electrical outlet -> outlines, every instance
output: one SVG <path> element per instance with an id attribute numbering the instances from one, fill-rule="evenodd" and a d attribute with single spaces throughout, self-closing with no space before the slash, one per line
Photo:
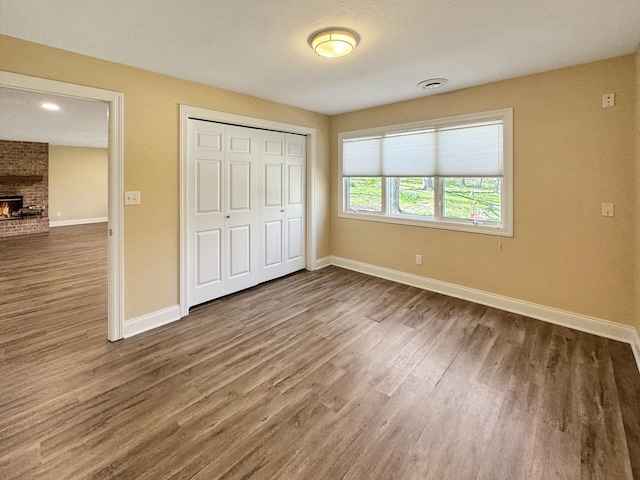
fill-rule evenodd
<path id="1" fill-rule="evenodd" d="M 616 106 L 615 105 L 615 93 L 611 93 L 607 94 L 604 94 L 602 98 L 602 106 L 603 108 Z"/>
<path id="2" fill-rule="evenodd" d="M 422 255 L 416 254 L 415 259 L 415 263 L 418 265 L 422 265 Z"/>
<path id="3" fill-rule="evenodd" d="M 602 203 L 602 216 L 605 217 L 613 217 L 614 215 L 614 204 L 612 203 Z"/>
<path id="4" fill-rule="evenodd" d="M 141 203 L 140 196 L 140 192 L 138 191 L 127 191 L 129 192 L 125 192 L 125 205 L 137 205 Z"/>

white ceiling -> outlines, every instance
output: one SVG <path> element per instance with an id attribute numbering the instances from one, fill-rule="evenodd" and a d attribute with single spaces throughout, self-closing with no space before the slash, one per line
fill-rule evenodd
<path id="1" fill-rule="evenodd" d="M 640 0 L 321 0 L 107 0 L 0 0 L 0 33 L 104 59 L 207 84 L 327 114 L 335 114 L 426 95 L 416 84 L 430 77 L 447 77 L 450 81 L 441 91 L 450 91 L 499 80 L 631 53 L 640 41 Z M 316 30 L 332 26 L 347 27 L 360 33 L 361 41 L 354 54 L 340 59 L 326 59 L 315 55 L 307 44 L 308 36 Z"/>
<path id="2" fill-rule="evenodd" d="M 0 139 L 7 140 L 49 143 L 55 145 L 86 147 L 106 148 L 108 141 L 108 104 L 104 102 L 84 100 L 66 97 L 5 88 L 0 88 Z M 42 103 L 55 103 L 61 108 L 57 111 L 49 111 L 42 108 Z"/>

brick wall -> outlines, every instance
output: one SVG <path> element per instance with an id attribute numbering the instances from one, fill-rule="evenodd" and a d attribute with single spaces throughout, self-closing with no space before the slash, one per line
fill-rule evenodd
<path id="1" fill-rule="evenodd" d="M 48 206 L 48 143 L 22 142 L 0 140 L 0 196 L 11 195 L 23 195 L 23 206 L 35 205 L 45 208 L 43 218 L 33 218 L 21 220 L 6 220 L 0 221 L 0 237 L 21 235 L 25 234 L 45 232 L 49 231 Z M 41 176 L 42 180 L 25 179 L 8 181 L 2 180 L 2 176 Z"/>

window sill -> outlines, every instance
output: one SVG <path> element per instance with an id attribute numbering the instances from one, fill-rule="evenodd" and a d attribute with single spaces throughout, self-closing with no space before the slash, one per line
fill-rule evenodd
<path id="1" fill-rule="evenodd" d="M 427 228 L 450 230 L 470 233 L 509 237 L 513 237 L 513 229 L 503 225 L 490 224 L 492 225 L 473 224 L 471 221 L 441 220 L 435 220 L 418 218 L 414 218 L 407 216 L 391 216 L 373 213 L 368 213 L 344 212 L 339 212 L 338 217 L 348 219 L 413 226 Z"/>

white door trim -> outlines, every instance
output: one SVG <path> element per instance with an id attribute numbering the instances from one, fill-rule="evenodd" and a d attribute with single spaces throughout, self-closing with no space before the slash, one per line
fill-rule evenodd
<path id="1" fill-rule="evenodd" d="M 123 338 L 124 313 L 123 268 L 123 241 L 124 237 L 123 226 L 123 166 L 124 160 L 123 97 L 122 93 L 35 77 L 0 71 L 0 86 L 9 88 L 74 97 L 82 99 L 103 101 L 109 103 L 109 125 L 108 182 L 109 222 L 108 283 L 108 337 L 109 341 L 115 341 Z"/>
<path id="2" fill-rule="evenodd" d="M 307 170 L 306 193 L 307 197 L 306 212 L 307 231 L 306 236 L 306 269 L 315 271 L 316 265 L 316 240 L 315 201 L 316 151 L 316 129 L 312 128 L 217 111 L 181 104 L 180 109 L 180 249 L 180 309 L 182 317 L 188 316 L 189 310 L 187 296 L 187 168 L 187 122 L 190 117 L 242 126 L 275 130 L 285 132 L 299 134 L 307 136 Z"/>

